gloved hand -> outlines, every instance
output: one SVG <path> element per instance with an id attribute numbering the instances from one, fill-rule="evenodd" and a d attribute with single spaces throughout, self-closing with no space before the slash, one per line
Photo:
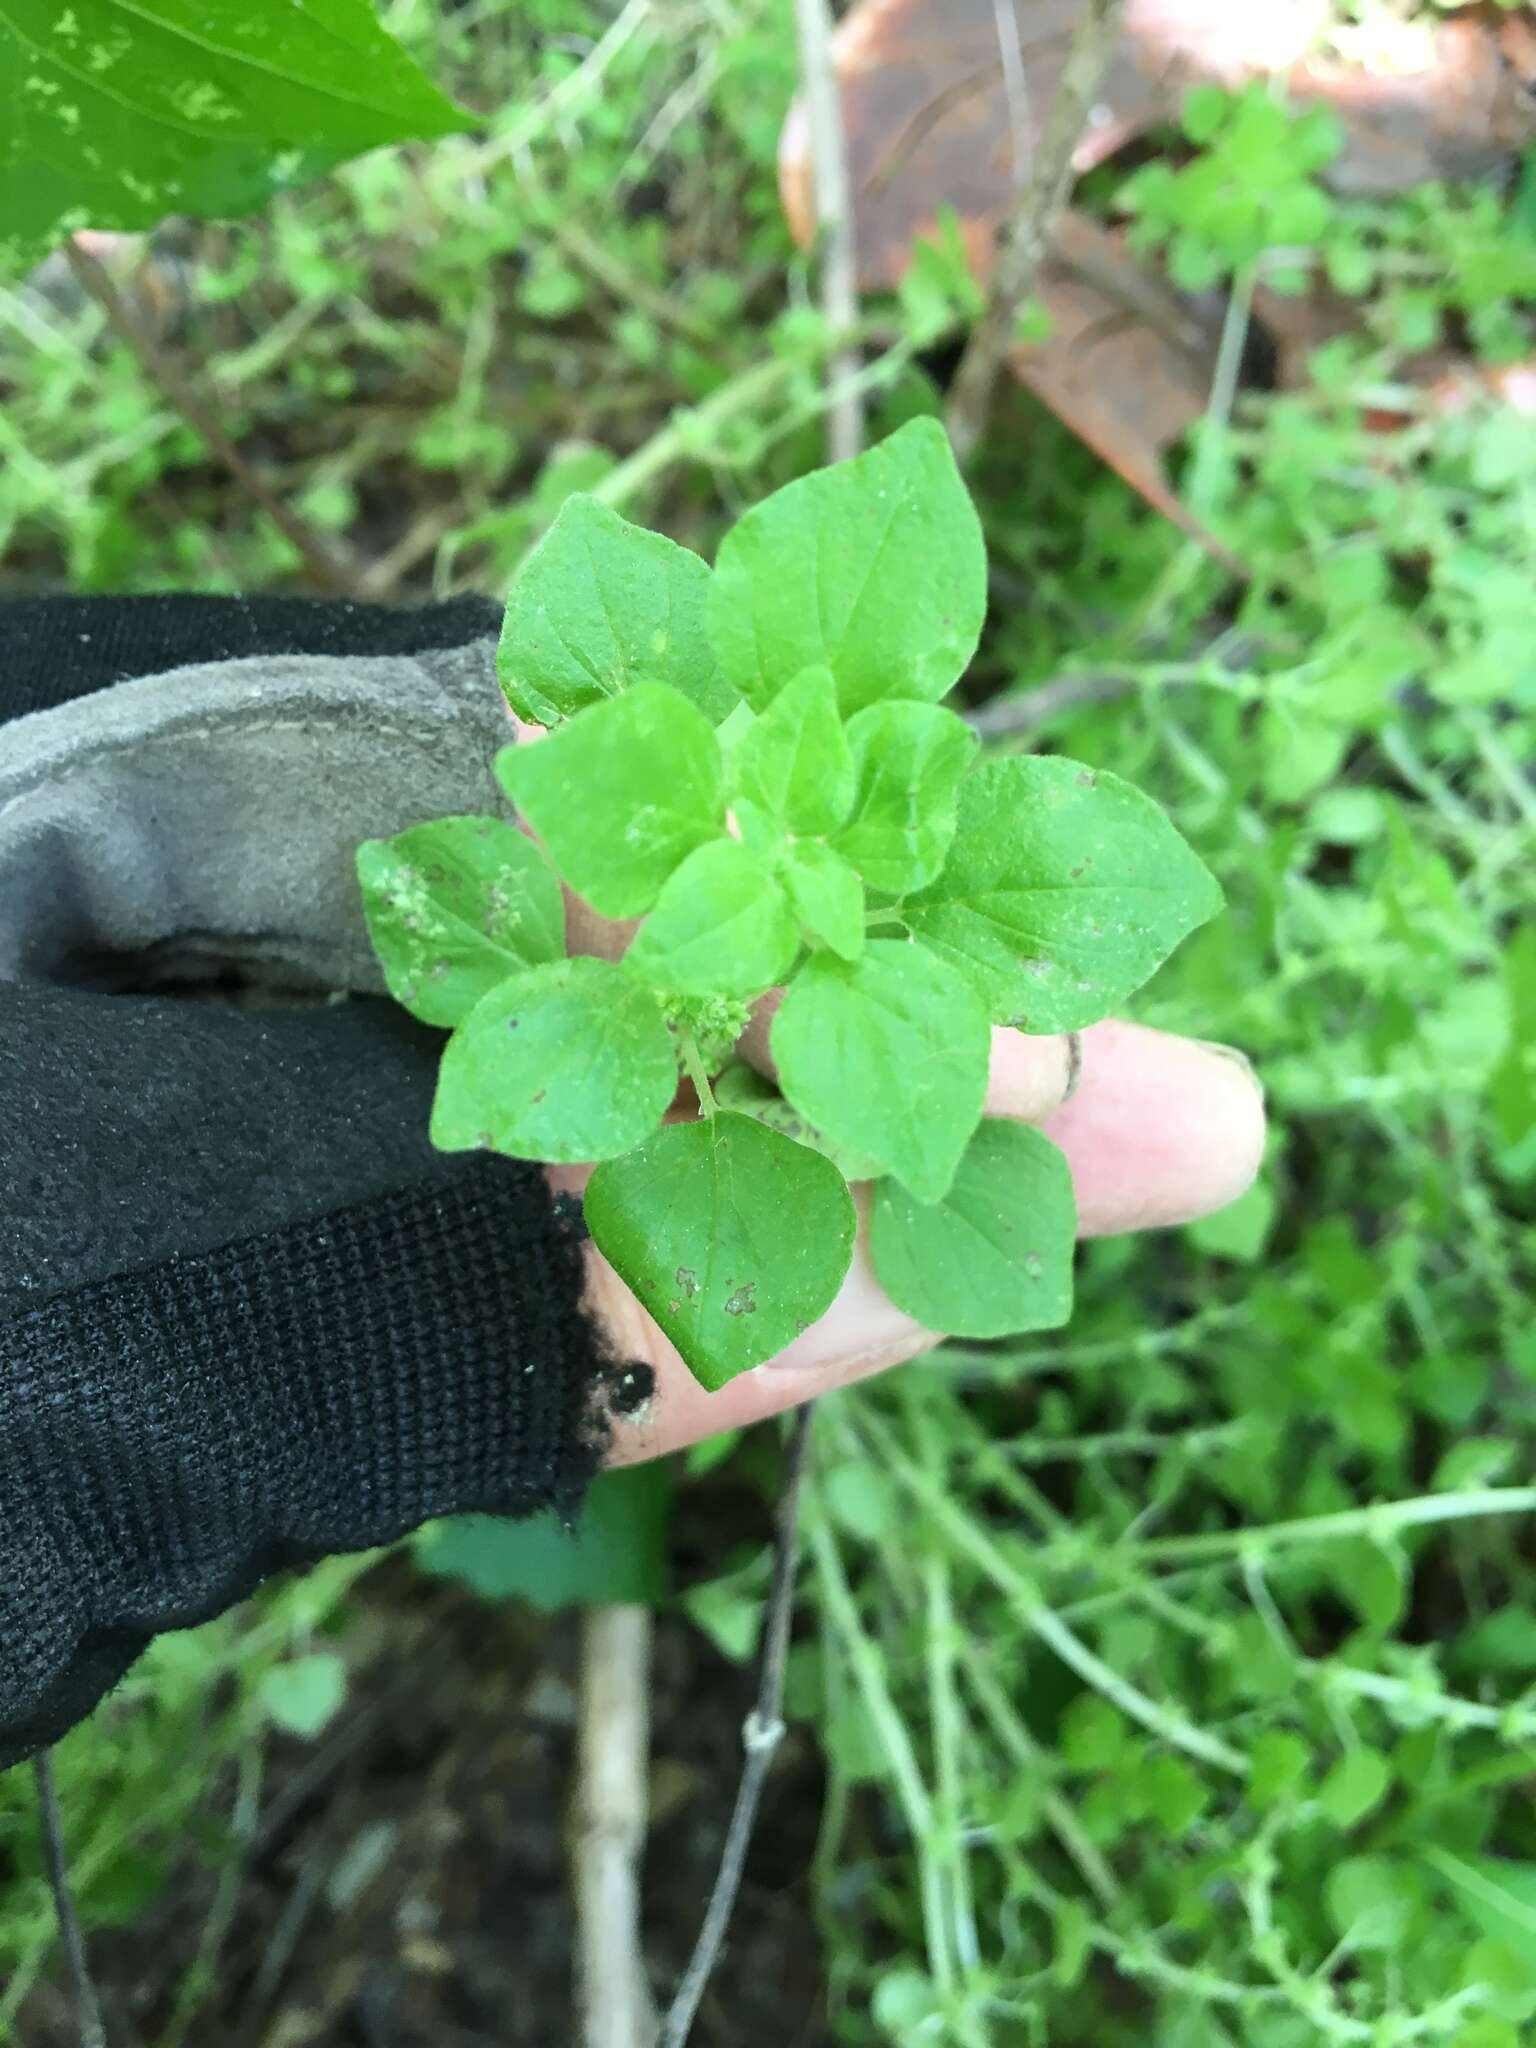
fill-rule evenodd
<path id="1" fill-rule="evenodd" d="M 557 1212 L 539 1168 L 497 1158 L 434 1155 L 425 1134 L 440 1039 L 380 997 L 351 865 L 356 841 L 432 814 L 497 806 L 487 761 L 507 738 L 489 653 L 495 610 L 472 603 L 414 615 L 266 601 L 38 601 L 0 607 L 0 772 L 0 1767 L 52 1739 L 89 1710 L 157 1631 L 210 1618 L 274 1570 L 394 1538 L 439 1512 L 573 1507 L 604 1446 L 605 1343 L 583 1309 L 580 1221 Z"/>
<path id="2" fill-rule="evenodd" d="M 555 1195 L 580 1188 L 585 1170 L 430 1152 L 426 1122 L 440 1040 L 382 1002 L 352 875 L 355 843 L 440 814 L 500 808 L 488 764 L 507 734 L 492 661 L 496 608 L 472 601 L 415 615 L 271 600 L 40 601 L 1 609 L 0 733 L 0 1749 L 0 1766 L 50 1740 L 94 1704 L 155 1632 L 216 1614 L 272 1570 L 393 1538 L 434 1513 L 573 1504 L 596 1463 L 651 1455 L 766 1415 L 912 1355 L 932 1338 L 885 1300 L 862 1254 L 829 1314 L 776 1360 L 706 1396 Z M 1182 1221 L 1232 1199 L 1250 1180 L 1262 1151 L 1262 1098 L 1244 1061 L 1220 1050 L 1111 1022 L 1082 1034 L 1080 1085 L 1067 1042 L 996 1032 L 989 1112 L 1039 1120 L 1068 1153 L 1086 1233 Z M 572 904 L 572 949 L 616 952 L 622 936 Z M 765 1017 L 747 1047 L 766 1061 Z"/>

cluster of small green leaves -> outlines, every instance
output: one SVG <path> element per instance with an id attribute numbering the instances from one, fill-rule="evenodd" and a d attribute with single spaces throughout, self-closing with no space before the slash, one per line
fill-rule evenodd
<path id="1" fill-rule="evenodd" d="M 1182 167 L 1157 158 L 1137 171 L 1121 186 L 1117 203 L 1133 215 L 1132 242 L 1138 248 L 1165 248 L 1170 276 L 1185 289 L 1202 290 L 1274 249 L 1310 249 L 1322 241 L 1334 217 L 1334 203 L 1315 175 L 1337 156 L 1344 134 L 1337 116 L 1321 105 L 1296 115 L 1268 82 L 1254 82 L 1235 95 L 1211 84 L 1191 88 L 1182 107 L 1182 126 L 1197 153 Z M 1305 274 L 1274 272 L 1268 278 L 1277 289 L 1299 289 Z"/>
<path id="2" fill-rule="evenodd" d="M 969 727 L 940 703 L 972 658 L 986 606 L 981 529 L 940 426 L 924 418 L 853 461 L 801 478 L 748 512 L 722 542 L 715 567 L 582 496 L 570 500 L 512 589 L 498 658 L 504 689 L 518 715 L 554 729 L 541 743 L 504 749 L 495 770 L 538 841 L 495 817 L 445 820 L 360 849 L 359 869 L 372 936 L 394 995 L 424 1021 L 451 1027 L 432 1116 L 434 1143 L 549 1161 L 597 1161 L 585 1207 L 594 1238 L 705 1383 L 716 1386 L 785 1346 L 829 1306 L 850 1264 L 856 1219 L 847 1180 L 872 1179 L 871 1250 L 882 1282 L 898 1305 L 927 1325 L 981 1337 L 1059 1324 L 1069 1312 L 1074 1208 L 1064 1160 L 1038 1131 L 983 1115 L 992 1024 L 1045 1034 L 1073 1030 L 1107 1014 L 1219 905 L 1216 885 L 1156 807 L 1120 779 L 1053 756 L 980 763 Z M 605 920 L 642 920 L 619 959 L 566 957 L 561 882 Z M 779 1095 L 727 1060 L 753 1003 L 781 988 L 768 1042 Z M 704 1114 L 664 1124 L 683 1065 Z"/>

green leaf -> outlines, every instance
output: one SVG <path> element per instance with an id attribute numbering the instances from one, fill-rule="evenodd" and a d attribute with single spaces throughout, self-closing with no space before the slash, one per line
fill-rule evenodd
<path id="1" fill-rule="evenodd" d="M 735 759 L 735 783 L 740 793 L 778 819 L 792 834 L 817 835 L 833 831 L 845 819 L 854 797 L 854 763 L 839 714 L 836 681 L 827 667 L 808 668 L 789 683 L 742 737 Z"/>
<path id="2" fill-rule="evenodd" d="M 657 906 L 640 928 L 625 957 L 625 965 L 655 987 L 680 994 L 755 998 L 786 977 L 799 945 L 799 931 L 786 894 L 764 861 L 734 839 L 718 839 L 695 850 L 664 884 Z"/>
<path id="3" fill-rule="evenodd" d="M 1260 1179 L 1233 1202 L 1187 1227 L 1188 1239 L 1203 1253 L 1240 1263 L 1252 1263 L 1261 1256 L 1276 1212 L 1277 1203 L 1273 1188 Z"/>
<path id="4" fill-rule="evenodd" d="M 426 1525 L 413 1541 L 413 1555 L 421 1568 L 437 1576 L 458 1578 L 485 1600 L 525 1599 L 542 1612 L 625 1601 L 657 1606 L 666 1596 L 670 1487 L 666 1464 L 655 1461 L 600 1473 L 589 1485 L 573 1528 L 553 1509 L 518 1521 L 488 1514 L 453 1517 Z"/>
<path id="5" fill-rule="evenodd" d="M 1442 1847 L 1430 1846 L 1426 1856 L 1455 1891 L 1466 1916 L 1485 1936 L 1510 1943 L 1528 1957 L 1536 1953 L 1536 1863 L 1486 1856 L 1467 1859 Z"/>
<path id="6" fill-rule="evenodd" d="M 1352 1857 L 1332 1866 L 1324 1883 L 1324 1903 L 1337 1934 L 1359 1950 L 1395 1948 L 1403 1939 L 1418 1900 L 1407 1864 L 1386 1854 Z"/>
<path id="7" fill-rule="evenodd" d="M 668 1126 L 634 1151 L 599 1168 L 589 1183 L 584 1209 L 593 1238 L 706 1387 L 715 1389 L 784 1348 L 831 1305 L 851 1262 L 855 1223 L 852 1200 L 842 1176 L 823 1156 L 746 1117 L 723 1112 L 711 1119 Z"/>
<path id="8" fill-rule="evenodd" d="M 717 725 L 739 700 L 720 669 L 707 635 L 705 615 L 711 571 L 702 559 L 663 536 L 631 524 L 595 497 L 579 493 L 567 499 L 550 529 L 524 563 L 510 593 L 497 655 L 500 683 L 513 709 L 524 718 L 547 726 L 646 680 L 675 687 Z"/>
<path id="9" fill-rule="evenodd" d="M 859 961 L 850 964 L 827 953 L 815 953 L 795 978 L 772 1023 L 771 1044 L 782 1090 L 793 1106 L 834 1142 L 857 1151 L 898 1179 L 922 1201 L 941 1200 L 981 1115 L 988 1068 L 990 1036 L 980 1003 L 961 975 L 940 959 L 905 940 L 871 940 Z"/>
<path id="10" fill-rule="evenodd" d="M 514 972 L 561 957 L 565 943 L 564 906 L 558 880 L 542 853 L 524 833 L 502 818 L 465 816 L 440 819 L 408 830 L 387 841 L 369 840 L 357 847 L 356 864 L 371 941 L 380 959 L 391 995 L 425 1023 L 450 1027 L 462 1021 L 483 996 Z"/>
<path id="11" fill-rule="evenodd" d="M 270 1720 L 287 1732 L 309 1740 L 320 1735 L 344 1705 L 347 1691 L 347 1668 L 342 1658 L 334 1653 L 319 1652 L 297 1657 L 266 1672 L 257 1688 L 260 1705 Z"/>
<path id="12" fill-rule="evenodd" d="M 806 840 L 787 849 L 779 874 L 794 914 L 812 935 L 848 961 L 857 960 L 865 944 L 865 892 L 859 876 L 838 853 L 816 840 Z"/>
<path id="13" fill-rule="evenodd" d="M 655 1130 L 676 1091 L 677 1067 L 673 1042 L 655 997 L 616 963 L 581 956 L 557 961 L 513 977 L 486 996 L 451 1038 L 443 1054 L 431 1122 L 431 1142 L 442 1151 L 490 1149 L 516 1157 L 563 1162 L 605 1159 L 629 1149 Z"/>
<path id="14" fill-rule="evenodd" d="M 1029 1126 L 999 1118 L 984 1118 L 973 1135 L 942 1202 L 922 1203 L 892 1179 L 880 1180 L 874 1191 L 869 1227 L 871 1252 L 881 1285 L 900 1309 L 929 1328 L 947 1335 L 982 1338 L 1060 1327 L 1071 1317 L 1076 1214 L 1071 1177 L 1064 1155 L 1046 1136 Z"/>
<path id="15" fill-rule="evenodd" d="M 695 848 L 724 832 L 724 800 L 722 756 L 712 728 L 699 710 L 669 686 L 645 683 L 581 712 L 542 741 L 501 750 L 494 763 L 499 780 L 540 837 L 569 885 L 603 915 L 616 918 L 638 916 L 653 908 L 665 881 Z"/>
<path id="16" fill-rule="evenodd" d="M 805 667 L 825 664 L 835 675 L 845 716 L 888 697 L 937 701 L 955 684 L 975 651 L 986 606 L 986 564 L 981 528 L 940 424 L 920 417 L 856 459 L 791 482 L 747 513 L 721 543 L 709 608 L 710 633 L 726 674 L 755 709 L 763 710 Z"/>
<path id="17" fill-rule="evenodd" d="M 957 792 L 979 746 L 976 735 L 953 713 L 937 705 L 883 702 L 858 713 L 847 725 L 857 784 L 851 816 L 832 844 L 858 870 L 870 887 L 897 897 L 935 879 L 955 833 Z"/>
<path id="18" fill-rule="evenodd" d="M 733 1061 L 715 1078 L 713 1086 L 718 1107 L 753 1118 L 829 1158 L 847 1181 L 876 1179 L 882 1171 L 876 1163 L 858 1152 L 831 1142 L 792 1106 L 769 1080 L 744 1061 Z"/>
<path id="19" fill-rule="evenodd" d="M 1036 1033 L 1073 1029 L 1099 1019 L 1146 980 L 1185 936 L 1220 909 L 1219 886 L 1154 802 L 1120 778 L 1062 758 L 1020 756 L 980 765 L 961 786 L 958 828 L 942 875 L 903 907 L 907 923 L 928 948 L 963 972 L 981 994 L 993 1019 Z"/>
<path id="20" fill-rule="evenodd" d="M 1348 1752 L 1331 1770 L 1318 1790 L 1318 1803 L 1328 1819 L 1341 1830 L 1350 1830 L 1378 1806 L 1392 1786 L 1392 1772 L 1388 1759 L 1375 1749 L 1361 1747 Z"/>
<path id="21" fill-rule="evenodd" d="M 477 125 L 475 117 L 454 107 L 380 27 L 370 0 L 308 0 L 305 6 L 253 6 L 233 0 L 139 0 L 129 9 L 114 0 L 9 0 L 0 15 L 0 272 L 24 270 L 66 234 L 85 226 L 119 230 L 148 229 L 170 213 L 225 217 L 249 213 L 283 190 L 381 144 L 438 136 Z"/>

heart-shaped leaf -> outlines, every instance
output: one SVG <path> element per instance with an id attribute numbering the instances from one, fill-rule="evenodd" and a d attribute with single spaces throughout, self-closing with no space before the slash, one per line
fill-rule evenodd
<path id="1" fill-rule="evenodd" d="M 523 832 L 504 818 L 465 816 L 440 819 L 408 830 L 387 841 L 369 840 L 357 848 L 357 868 L 371 941 L 383 967 L 390 994 L 423 1022 L 450 1027 L 460 1023 L 488 992 L 517 971 L 561 957 L 565 943 L 564 905 L 558 881 L 542 851 Z"/>
<path id="2" fill-rule="evenodd" d="M 432 1143 L 443 1151 L 490 1149 L 517 1157 L 562 1162 L 601 1160 L 629 1150 L 657 1128 L 677 1087 L 675 1048 L 656 998 L 617 963 L 575 956 L 513 976 L 484 998 L 449 1041 L 441 1063 L 431 1125 Z"/>
<path id="3" fill-rule="evenodd" d="M 897 1306 L 929 1328 L 948 1335 L 981 1338 L 1059 1327 L 1071 1317 L 1076 1211 L 1071 1178 L 1064 1154 L 1037 1129 L 1004 1119 L 984 1118 L 970 1141 L 946 1195 L 938 1204 L 921 1203 L 892 1178 L 880 1181 L 874 1190 L 870 1220 L 870 1249 L 881 1284 Z"/>
<path id="4" fill-rule="evenodd" d="M 601 1166 L 589 1182 L 584 1211 L 594 1240 L 706 1387 L 715 1389 L 784 1348 L 830 1306 L 851 1263 L 855 1210 L 844 1178 L 824 1156 L 745 1116 L 723 1112 L 699 1122 L 669 1125 L 634 1150 Z"/>

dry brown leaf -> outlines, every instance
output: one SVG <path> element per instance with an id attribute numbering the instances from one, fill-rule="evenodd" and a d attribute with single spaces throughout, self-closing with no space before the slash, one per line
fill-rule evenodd
<path id="1" fill-rule="evenodd" d="M 1433 181 L 1485 179 L 1501 175 L 1536 133 L 1536 18 L 1481 8 L 1436 25 L 1407 24 L 1398 37 L 1359 47 L 1353 58 L 1313 56 L 1290 69 L 1287 85 L 1299 102 L 1325 101 L 1342 120 L 1346 137 L 1343 152 L 1327 172 L 1327 181 L 1340 192 L 1387 196 Z"/>
<path id="2" fill-rule="evenodd" d="M 1496 173 L 1536 134 L 1536 13 L 1479 7 L 1444 23 L 1408 25 L 1348 44 L 1349 58 L 1311 55 L 1330 17 L 1329 0 L 1127 0 L 1122 40 L 1075 158 L 1079 171 L 1093 167 L 1146 127 L 1174 115 L 1184 88 L 1200 79 L 1235 86 L 1256 75 L 1282 75 L 1299 101 L 1331 104 L 1346 125 L 1347 145 L 1332 175 L 1341 189 L 1385 193 L 1435 179 Z M 957 213 L 974 260 L 983 266 L 1056 90 L 1080 0 L 1000 0 L 1003 21 L 1012 9 L 1025 105 L 1011 105 L 999 36 L 999 0 L 861 0 L 839 25 L 834 40 L 858 222 L 860 276 L 866 289 L 889 287 L 904 271 L 913 236 L 932 231 L 944 207 Z M 786 125 L 780 151 L 780 183 L 786 214 L 798 239 L 810 240 L 814 213 L 803 111 L 796 105 Z"/>
<path id="3" fill-rule="evenodd" d="M 1025 105 L 1011 106 L 1000 42 L 998 0 L 861 0 L 842 21 L 833 37 L 859 231 L 859 277 L 867 290 L 890 286 L 905 268 L 913 236 L 934 230 L 941 208 L 956 211 L 976 262 L 985 263 L 1041 128 L 1059 84 L 1081 0 L 1011 0 Z M 1128 0 L 1122 40 L 1075 156 L 1078 171 L 1091 169 L 1144 128 L 1173 114 L 1184 86 L 1203 77 L 1234 84 L 1257 70 L 1287 70 L 1309 50 L 1328 11 L 1327 0 L 1265 0 L 1265 5 L 1237 8 L 1232 0 Z M 785 211 L 797 240 L 810 241 L 815 217 L 804 112 L 797 101 L 786 125 L 780 149 L 780 185 Z"/>
<path id="4" fill-rule="evenodd" d="M 1051 315 L 1052 330 L 1045 342 L 1018 347 L 1009 354 L 1010 367 L 1023 383 L 1155 509 L 1197 540 L 1236 574 L 1244 572 L 1171 491 L 1160 459 L 1206 410 L 1219 340 L 1219 324 L 1200 314 L 1162 277 L 1144 270 L 1126 250 L 1122 238 L 1082 215 L 1068 211 L 1059 222 L 1054 248 L 1040 272 L 1036 293 Z"/>

